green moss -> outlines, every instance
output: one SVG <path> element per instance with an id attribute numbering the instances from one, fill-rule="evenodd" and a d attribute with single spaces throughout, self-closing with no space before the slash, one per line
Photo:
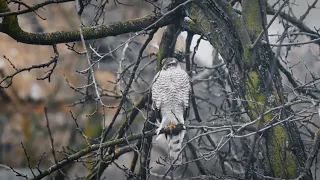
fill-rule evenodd
<path id="1" fill-rule="evenodd" d="M 217 50 L 218 52 L 222 52 L 222 48 L 221 44 L 216 41 L 215 46 L 214 46 Z"/>
<path id="2" fill-rule="evenodd" d="M 245 45 L 244 48 L 244 59 L 246 63 L 250 66 L 252 66 L 253 62 L 250 54 L 251 45 L 249 44 L 247 45 Z"/>
<path id="3" fill-rule="evenodd" d="M 228 14 L 230 14 L 233 10 L 233 8 L 229 2 L 227 6 Z"/>
<path id="4" fill-rule="evenodd" d="M 85 36 L 89 35 L 89 34 L 94 36 L 95 34 L 96 36 L 97 31 L 96 31 L 92 28 L 82 28 L 83 34 Z M 80 35 L 80 32 L 78 31 L 73 33 L 77 34 L 75 35 Z M 107 32 L 107 29 L 106 30 Z"/>
<path id="5" fill-rule="evenodd" d="M 30 38 L 30 33 L 27 33 L 22 30 L 18 23 L 18 17 L 15 15 L 11 15 L 9 16 L 5 16 L 2 23 L 6 30 L 6 33 L 10 36 L 18 36 L 28 38 Z M 10 10 L 7 5 L 5 1 L 4 0 L 0 0 L 0 13 L 3 12 L 10 12 Z"/>
<path id="6" fill-rule="evenodd" d="M 195 22 L 199 22 L 200 18 L 200 16 L 198 12 L 199 11 L 198 7 L 197 7 L 194 5 L 192 5 L 190 9 L 190 15 L 193 16 L 195 17 L 193 18 L 197 21 Z"/>
<path id="7" fill-rule="evenodd" d="M 275 138 L 278 140 L 274 140 L 272 145 L 273 147 L 273 153 L 272 160 L 272 164 L 275 165 L 273 169 L 274 169 L 274 173 L 276 177 L 281 177 L 281 175 L 284 169 L 283 170 L 282 163 L 282 158 L 283 146 L 282 142 L 283 142 L 285 136 L 283 130 L 278 126 L 274 128 L 274 130 Z"/>
<path id="8" fill-rule="evenodd" d="M 274 136 L 273 145 L 272 143 L 273 148 L 272 163 L 275 177 L 279 177 L 294 178 L 297 172 L 297 168 L 295 164 L 294 156 L 290 151 L 286 151 L 285 145 L 286 141 L 286 134 L 284 129 L 280 126 L 276 126 L 274 129 Z"/>
<path id="9" fill-rule="evenodd" d="M 0 13 L 7 12 L 11 10 L 9 9 L 5 0 L 0 0 Z"/>
<path id="10" fill-rule="evenodd" d="M 241 19 L 239 18 L 237 19 L 236 19 L 234 24 L 235 26 L 235 28 L 240 29 L 241 27 Z"/>
<path id="11" fill-rule="evenodd" d="M 164 51 L 163 53 L 164 50 L 165 49 L 160 46 L 159 49 L 157 56 L 157 64 L 156 71 L 159 71 L 161 68 L 162 59 L 165 57 L 163 57 Z"/>
<path id="12" fill-rule="evenodd" d="M 298 171 L 297 170 L 296 163 L 294 158 L 294 154 L 293 156 L 292 152 L 288 151 L 286 152 L 287 156 L 286 159 L 286 163 L 287 173 L 288 177 L 293 178 L 295 177 Z"/>
<path id="13" fill-rule="evenodd" d="M 247 8 L 246 10 L 245 17 L 245 21 L 248 28 L 253 31 L 255 35 L 257 35 L 262 31 L 262 27 L 260 17 L 260 11 L 259 4 L 257 3 L 250 3 Z"/>
<path id="14" fill-rule="evenodd" d="M 259 76 L 257 72 L 253 71 L 249 72 L 249 78 L 247 82 L 246 89 L 246 99 L 249 100 L 248 103 L 249 108 L 253 117 L 254 118 L 258 118 L 261 113 L 262 113 L 265 100 L 265 98 L 264 94 L 260 92 L 259 87 Z M 271 121 L 272 117 L 272 115 L 270 114 L 268 114 L 264 116 L 264 121 L 265 123 L 269 123 Z M 269 110 L 270 108 L 271 107 L 266 107 L 266 110 Z M 257 113 L 258 111 L 258 115 Z"/>
<path id="15" fill-rule="evenodd" d="M 251 111 L 253 118 L 256 118 L 257 116 L 256 112 L 255 111 L 255 105 L 256 103 L 254 102 L 257 95 L 258 90 L 257 92 L 258 80 L 258 74 L 255 72 L 249 72 L 249 77 L 250 81 L 245 81 L 247 82 L 246 89 L 246 94 L 245 96 L 248 101 L 249 108 Z M 252 83 L 249 82 L 251 81 Z"/>
<path id="16" fill-rule="evenodd" d="M 201 21 L 200 23 L 200 27 L 205 30 L 208 31 L 209 31 L 209 24 L 205 21 Z"/>
<path id="17" fill-rule="evenodd" d="M 198 7 L 194 5 L 192 5 L 190 9 L 190 14 L 192 17 L 193 21 L 195 21 L 195 23 L 199 23 L 198 24 L 201 28 L 202 29 L 208 31 L 209 27 L 209 23 L 206 21 L 202 21 L 202 17 L 199 13 L 199 7 Z"/>
<path id="18" fill-rule="evenodd" d="M 293 154 L 285 149 L 286 139 L 286 134 L 284 129 L 280 126 L 276 126 L 274 129 L 272 139 L 273 137 L 272 144 L 272 153 L 271 157 L 272 165 L 274 171 L 275 177 L 294 177 L 297 170 Z M 246 99 L 249 100 L 248 105 L 253 118 L 258 118 L 263 109 L 263 105 L 265 100 L 264 94 L 259 91 L 259 76 L 257 72 L 251 71 L 249 74 L 250 81 L 247 81 L 246 91 L 247 89 Z M 268 114 L 264 116 L 263 123 L 269 124 L 272 118 L 272 114 Z M 266 111 L 270 109 L 267 105 Z M 283 174 L 284 171 L 287 174 Z M 256 113 L 259 112 L 259 114 Z"/>
<path id="19" fill-rule="evenodd" d="M 286 147 L 286 134 L 284 129 L 280 126 L 276 126 L 273 131 L 272 140 L 272 152 L 271 156 L 272 168 L 273 168 L 275 177 L 291 177 L 291 178 L 295 177 L 297 170 L 295 163 L 294 155 L 290 152 L 286 150 L 285 145 Z M 250 81 L 247 81 L 246 90 L 246 98 L 248 101 L 249 109 L 253 117 L 257 119 L 262 112 L 265 99 L 264 94 L 259 91 L 259 74 L 254 71 L 249 72 L 249 77 Z M 268 114 L 264 116 L 263 123 L 269 124 L 272 118 L 272 114 Z M 270 109 L 267 105 L 266 111 Z M 255 124 L 258 126 L 258 123 Z M 285 172 L 285 174 L 282 173 Z"/>

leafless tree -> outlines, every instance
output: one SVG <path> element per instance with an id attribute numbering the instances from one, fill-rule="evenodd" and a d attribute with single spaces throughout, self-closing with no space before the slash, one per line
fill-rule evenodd
<path id="1" fill-rule="evenodd" d="M 110 178 L 110 168 L 115 168 L 122 174 L 116 176 L 131 179 L 307 179 L 317 179 L 317 156 L 320 140 L 320 133 L 317 121 L 319 114 L 319 75 L 311 69 L 306 59 L 292 60 L 289 53 L 310 44 L 318 47 L 320 43 L 319 28 L 305 25 L 305 18 L 317 8 L 318 0 L 309 1 L 306 11 L 298 19 L 293 10 L 299 7 L 294 0 L 269 1 L 265 0 L 202 0 L 144 1 L 72 0 L 25 1 L 15 0 L 0 0 L 0 32 L 21 43 L 42 46 L 52 46 L 53 56 L 48 62 L 21 68 L 16 66 L 8 56 L 3 57 L 14 70 L 11 74 L 2 73 L 1 88 L 3 92 L 13 84 L 16 76 L 24 72 L 45 68 L 47 72 L 37 80 L 52 82 L 51 76 L 56 71 L 62 57 L 59 48 L 66 48 L 79 56 L 79 64 L 84 64 L 84 68 L 75 72 L 79 78 L 84 80 L 82 86 L 74 85 L 67 77 L 64 83 L 77 95 L 78 99 L 72 103 L 73 107 L 93 106 L 94 111 L 84 117 L 79 117 L 71 110 L 69 114 L 76 134 L 80 134 L 86 145 L 63 148 L 55 147 L 51 119 L 49 115 L 50 108 L 44 108 L 44 116 L 53 162 L 49 167 L 41 166 L 42 155 L 37 163 L 31 163 L 30 156 L 25 145 L 21 143 L 31 176 L 22 173 L 9 165 L 1 164 L 1 168 L 10 169 L 18 176 L 28 179 L 41 179 L 51 175 L 58 179 L 97 179 Z M 154 75 L 161 67 L 161 60 L 166 57 L 176 57 L 188 72 L 192 80 L 191 106 L 186 126 L 187 135 L 184 140 L 182 155 L 184 162 L 180 165 L 174 165 L 166 162 L 166 141 L 155 141 L 155 115 L 151 108 L 150 91 L 150 83 Z M 34 13 L 38 18 L 43 19 L 41 12 L 49 6 L 59 6 L 72 3 L 81 23 L 78 29 L 52 32 L 27 32 L 21 28 L 18 17 Z M 116 9 L 125 6 L 134 8 L 136 4 L 148 4 L 151 13 L 146 16 L 110 23 L 106 22 L 108 14 L 107 7 L 113 5 Z M 101 127 L 96 136 L 88 137 L 79 124 L 79 119 L 97 117 Z M 116 79 L 113 90 L 105 89 L 97 78 L 96 71 L 115 70 Z M 212 58 L 201 62 L 196 56 L 201 41 L 208 41 L 214 48 Z M 146 52 L 157 32 L 166 27 L 155 53 Z M 70 168 L 76 164 L 82 164 L 85 169 L 84 176 L 74 177 L 70 175 Z M 180 32 L 187 32 L 184 51 L 179 51 L 175 49 Z M 277 20 L 281 26 L 280 34 L 271 34 L 269 29 Z M 123 37 L 117 45 L 105 43 L 105 37 Z M 302 79 L 297 71 L 298 64 L 305 69 Z M 315 62 L 319 60 L 319 54 L 311 50 Z M 184 127 L 179 125 L 173 131 L 180 132 Z M 116 101 L 117 105 L 109 105 L 109 101 Z M 170 133 L 168 129 L 163 129 L 160 133 Z M 106 111 L 114 110 L 111 117 Z M 196 40 L 196 45 L 192 48 L 192 40 Z"/>

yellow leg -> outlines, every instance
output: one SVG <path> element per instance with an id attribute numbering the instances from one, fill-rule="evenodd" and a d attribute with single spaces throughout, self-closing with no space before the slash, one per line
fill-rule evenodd
<path id="1" fill-rule="evenodd" d="M 170 131 L 171 135 L 172 134 L 172 130 L 177 127 L 175 126 L 177 125 L 175 125 L 172 123 L 170 123 L 168 127 Z"/>

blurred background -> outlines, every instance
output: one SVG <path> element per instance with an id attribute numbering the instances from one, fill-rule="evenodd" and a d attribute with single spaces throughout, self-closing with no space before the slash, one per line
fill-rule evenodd
<path id="1" fill-rule="evenodd" d="M 87 116 L 95 111 L 95 103 L 89 102 L 82 105 L 78 103 L 83 97 L 69 86 L 78 87 L 85 86 L 88 80 L 86 76 L 76 72 L 86 69 L 88 65 L 86 58 L 69 49 L 66 44 L 59 44 L 57 47 L 60 55 L 58 64 L 51 78 L 51 82 L 36 80 L 45 76 L 49 69 L 43 68 L 21 73 L 14 77 L 11 87 L 4 89 L 0 89 L 0 163 L 10 166 L 28 174 L 32 174 L 27 167 L 27 163 L 22 143 L 30 158 L 30 162 L 33 167 L 41 160 L 41 167 L 50 167 L 54 162 L 50 147 L 50 140 L 47 127 L 44 108 L 47 107 L 50 126 L 56 151 L 68 147 L 78 150 L 86 146 L 86 141 L 76 129 L 75 122 L 70 115 L 71 110 L 78 124 L 88 138 L 95 138 L 99 136 L 103 125 L 101 109 L 92 116 Z M 50 32 L 79 29 L 81 23 L 78 17 L 75 4 L 71 3 L 55 4 L 49 5 L 35 13 L 30 13 L 19 16 L 19 23 L 22 29 L 28 32 Z M 30 45 L 17 42 L 5 34 L 0 33 L 0 70 L 2 78 L 15 72 L 10 62 L 18 69 L 50 61 L 54 54 L 51 46 L 44 46 Z M 111 2 L 105 7 L 104 22 L 98 22 L 107 25 L 115 22 L 144 16 L 151 13 L 154 9 L 150 4 L 139 0 L 124 1 L 127 5 L 116 4 Z M 115 82 L 117 78 L 118 62 L 123 53 L 123 46 L 102 60 L 95 72 L 96 79 L 101 88 L 111 94 L 115 94 Z M 126 34 L 115 37 L 105 38 L 95 41 L 88 41 L 87 48 L 93 43 L 99 44 L 96 52 L 106 53 L 117 47 L 134 34 Z M 138 36 L 125 52 L 124 62 L 125 66 L 136 61 L 138 51 L 147 36 Z M 96 12 L 95 6 L 87 6 L 81 17 L 81 21 L 87 25 L 91 24 Z M 157 46 L 161 39 L 162 28 L 156 35 L 145 52 L 146 55 L 157 52 Z M 16 179 L 14 173 L 0 168 L 0 179 Z M 104 101 L 105 105 L 114 106 L 118 105 L 119 99 L 105 97 Z M 114 115 L 116 108 L 105 108 L 107 122 Z M 67 44 L 80 52 L 84 51 L 81 42 Z M 44 2 L 39 0 L 26 0 L 25 3 L 30 5 Z M 86 169 L 76 165 L 70 170 L 75 176 L 76 172 L 82 172 L 77 168 Z M 156 59 L 154 56 L 144 60 L 143 64 Z M 115 127 L 120 127 L 121 122 L 121 114 L 116 123 Z M 153 68 L 149 68 L 149 72 L 144 71 L 143 73 L 153 73 L 155 62 Z M 136 126 L 141 126 L 145 120 L 141 119 Z M 12 11 L 17 10 L 17 5 L 10 6 Z M 112 174 L 117 175 L 117 171 L 111 168 Z M 133 100 L 137 99 L 139 95 L 134 95 Z M 149 87 L 138 87 L 144 90 Z M 149 81 L 154 76 L 150 75 Z M 182 41 L 179 46 L 183 47 Z"/>
<path id="2" fill-rule="evenodd" d="M 88 138 L 95 138 L 99 136 L 103 127 L 103 113 L 101 109 L 92 116 L 87 116 L 95 111 L 95 103 L 89 102 L 82 105 L 76 103 L 84 97 L 71 88 L 85 86 L 88 81 L 87 77 L 77 72 L 89 67 L 85 57 L 74 51 L 83 52 L 81 41 L 75 43 L 61 44 L 57 45 L 60 56 L 57 66 L 51 78 L 51 82 L 36 80 L 44 76 L 49 69 L 45 68 L 28 71 L 17 75 L 13 79 L 12 85 L 8 88 L 0 90 L 0 164 L 5 164 L 30 175 L 22 143 L 30 159 L 30 164 L 34 166 L 41 160 L 41 167 L 48 167 L 53 164 L 54 160 L 51 153 L 50 142 L 44 108 L 47 107 L 49 120 L 55 149 L 59 151 L 67 147 L 78 150 L 86 146 L 87 142 L 75 127 L 75 122 L 71 115 L 70 110 L 77 121 L 79 126 Z M 79 29 L 81 23 L 78 17 L 74 2 L 60 4 L 54 4 L 38 10 L 37 14 L 31 13 L 19 16 L 19 23 L 23 30 L 30 32 L 51 32 L 75 29 Z M 2 78 L 16 72 L 8 60 L 18 69 L 50 61 L 54 54 L 51 46 L 40 46 L 23 44 L 17 42 L 5 34 L 0 33 L 0 74 Z M 119 60 L 124 56 L 125 67 L 136 61 L 138 52 L 147 36 L 140 35 L 128 45 L 128 49 L 124 50 L 124 46 L 106 56 L 95 71 L 95 76 L 99 85 L 109 94 L 117 95 L 117 89 L 116 84 Z M 319 76 L 320 58 L 319 45 L 310 44 L 297 47 L 293 47 L 286 59 L 292 64 L 297 64 L 291 69 L 296 78 L 304 82 L 310 80 L 310 74 L 306 74 L 307 69 Z M 105 8 L 104 20 L 100 24 L 110 24 L 114 22 L 136 18 L 152 13 L 154 9 L 150 4 L 140 0 L 124 0 L 120 2 L 130 5 L 123 5 L 110 2 Z M 144 55 L 151 55 L 144 59 L 139 68 L 146 66 L 140 74 L 146 82 L 150 82 L 154 75 L 156 66 L 155 59 L 164 28 L 158 31 L 145 51 Z M 93 41 L 88 41 L 87 46 L 94 44 L 98 53 L 106 53 L 117 47 L 135 34 L 128 34 L 113 37 L 109 37 Z M 209 43 L 202 40 L 198 49 L 195 60 L 201 66 L 209 68 L 217 62 L 212 62 L 213 56 L 213 49 Z M 213 89 L 202 90 L 208 84 L 200 84 L 196 86 L 195 93 L 200 96 L 208 97 L 218 106 L 224 103 L 224 96 L 218 85 L 212 84 Z M 132 87 L 137 91 L 132 93 L 132 101 L 137 100 L 144 91 L 148 90 L 148 84 L 139 78 Z M 320 23 L 318 19 L 320 10 L 317 8 L 312 10 L 304 22 L 310 27 L 319 27 Z M 302 15 L 312 1 L 298 0 L 292 10 L 297 18 Z M 88 6 L 81 16 L 81 21 L 86 25 L 92 22 L 96 9 L 92 6 Z M 71 177 L 86 175 L 86 168 L 80 164 L 75 164 L 67 171 Z M 120 179 L 125 176 L 120 169 L 113 165 L 105 172 L 109 178 L 116 177 Z M 182 32 L 179 36 L 176 47 L 176 52 L 184 52 L 186 33 Z M 274 23 L 269 30 L 269 34 L 280 34 L 283 30 L 280 20 Z M 0 169 L 0 179 L 18 179 L 13 172 Z M 132 129 L 136 132 L 141 131 L 144 120 L 142 111 Z M 117 98 L 106 97 L 102 99 L 106 105 L 115 106 L 120 102 Z M 114 114 L 116 108 L 106 108 L 106 126 Z M 127 159 L 132 157 L 132 153 L 127 153 L 117 161 L 121 164 L 128 165 Z M 201 116 L 205 119 L 211 116 L 203 104 Z M 153 152 L 159 155 L 164 153 L 162 148 L 155 145 Z M 35 4 L 43 1 L 35 0 L 24 0 L 28 4 Z M 192 52 L 199 36 L 195 36 L 192 43 L 191 50 Z M 115 126 L 119 128 L 123 116 L 119 116 Z M 308 41 L 306 36 L 298 36 L 299 41 Z M 276 43 L 277 38 L 270 37 L 271 42 Z M 283 83 L 290 85 L 283 75 Z M 314 122 L 320 124 L 318 118 L 313 118 Z M 69 50 L 68 46 L 73 46 L 75 50 Z M 125 74 L 124 79 L 128 78 L 130 74 Z M 286 56 L 283 49 L 281 55 Z M 216 140 L 219 140 L 219 136 L 215 136 Z M 12 6 L 13 11 L 17 6 Z"/>

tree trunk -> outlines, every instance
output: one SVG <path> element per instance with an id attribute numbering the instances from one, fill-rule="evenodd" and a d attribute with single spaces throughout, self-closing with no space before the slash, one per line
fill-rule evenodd
<path id="1" fill-rule="evenodd" d="M 292 110 L 287 108 L 280 108 L 261 117 L 265 112 L 273 108 L 281 106 L 287 101 L 283 94 L 280 74 L 276 65 L 277 60 L 269 45 L 261 44 L 260 40 L 253 46 L 258 36 L 263 30 L 264 25 L 260 22 L 265 22 L 266 18 L 265 13 L 266 2 L 259 2 L 255 0 L 246 0 L 242 1 L 242 16 L 239 17 L 232 8 L 230 4 L 223 0 L 219 1 L 207 0 L 209 1 L 196 1 L 187 5 L 186 10 L 188 15 L 197 25 L 201 32 L 218 51 L 226 61 L 230 73 L 230 77 L 237 93 L 240 98 L 245 100 L 243 104 L 247 111 L 251 121 L 257 120 L 256 127 L 260 129 L 288 118 L 292 115 Z M 265 147 L 266 151 L 265 158 L 264 175 L 272 176 L 278 178 L 293 178 L 297 177 L 303 168 L 306 157 L 304 146 L 300 137 L 297 125 L 293 122 L 285 121 L 263 132 L 266 143 Z M 255 146 L 259 141 L 256 136 L 254 141 L 251 145 L 252 147 L 247 165 L 246 172 L 249 172 L 253 165 L 252 159 L 256 152 Z M 307 179 L 312 179 L 310 171 Z M 247 178 L 253 174 L 246 174 Z"/>

